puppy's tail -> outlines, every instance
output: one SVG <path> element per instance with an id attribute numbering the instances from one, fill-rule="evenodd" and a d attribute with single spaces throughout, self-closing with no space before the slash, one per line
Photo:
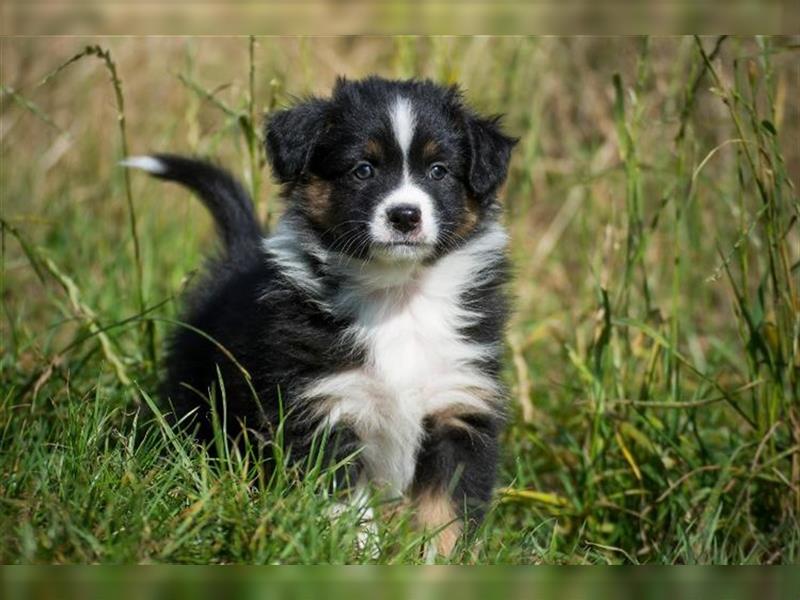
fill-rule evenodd
<path id="1" fill-rule="evenodd" d="M 176 182 L 192 190 L 200 199 L 212 215 L 219 233 L 222 238 L 229 257 L 236 258 L 256 251 L 263 236 L 263 231 L 257 220 L 250 197 L 238 181 L 228 172 L 209 163 L 179 156 L 166 154 L 154 154 L 154 155 L 130 157 L 120 162 L 122 166 L 141 169 L 158 178 Z"/>

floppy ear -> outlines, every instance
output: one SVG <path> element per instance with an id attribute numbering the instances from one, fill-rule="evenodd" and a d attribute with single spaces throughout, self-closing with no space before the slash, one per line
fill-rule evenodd
<path id="1" fill-rule="evenodd" d="M 468 184 L 475 197 L 481 202 L 491 202 L 497 190 L 506 178 L 511 152 L 518 140 L 505 135 L 501 130 L 499 124 L 500 116 L 485 118 L 469 113 L 466 117 L 466 130 L 469 154 Z"/>
<path id="2" fill-rule="evenodd" d="M 298 180 L 303 174 L 314 146 L 325 125 L 328 102 L 318 99 L 311 99 L 288 109 L 278 111 L 271 116 L 266 124 L 265 147 L 274 175 L 279 182 L 284 183 Z"/>

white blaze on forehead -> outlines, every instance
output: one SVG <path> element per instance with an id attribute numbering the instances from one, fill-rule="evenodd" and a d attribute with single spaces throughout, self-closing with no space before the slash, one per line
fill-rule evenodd
<path id="1" fill-rule="evenodd" d="M 403 155 L 403 176 L 398 187 L 391 191 L 376 207 L 370 226 L 373 241 L 389 243 L 406 238 L 405 234 L 396 232 L 388 221 L 387 214 L 392 207 L 403 205 L 413 206 L 420 210 L 420 225 L 418 230 L 413 236 L 414 241 L 430 245 L 436 242 L 439 227 L 432 197 L 427 192 L 415 184 L 411 175 L 408 163 L 409 150 L 414 135 L 416 120 L 411 102 L 406 98 L 398 96 L 389 111 L 393 133 Z M 429 253 L 430 247 L 423 253 Z"/>
<path id="2" fill-rule="evenodd" d="M 401 149 L 405 163 L 407 159 L 408 153 L 413 136 L 415 127 L 415 118 L 411 104 L 406 98 L 398 97 L 395 102 L 391 110 L 390 116 L 394 135 Z"/>

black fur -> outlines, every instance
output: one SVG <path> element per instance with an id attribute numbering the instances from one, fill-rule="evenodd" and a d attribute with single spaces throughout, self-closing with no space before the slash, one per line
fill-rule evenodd
<path id="1" fill-rule="evenodd" d="M 504 181 L 511 152 L 516 140 L 503 134 L 499 128 L 499 117 L 487 119 L 468 114 L 465 120 L 469 150 L 469 185 L 474 194 L 484 202 L 491 202 L 498 188 Z"/>
<path id="2" fill-rule="evenodd" d="M 310 152 L 324 128 L 328 110 L 328 103 L 322 100 L 314 99 L 305 102 L 290 110 L 279 111 L 272 116 L 269 127 L 265 135 L 267 151 L 275 178 L 282 183 L 287 183 L 298 179 L 308 164 Z"/>
<path id="3" fill-rule="evenodd" d="M 498 416 L 473 415 L 463 419 L 470 425 L 469 429 L 437 423 L 431 420 L 426 421 L 426 434 L 418 456 L 413 485 L 415 496 L 431 490 L 449 494 L 453 499 L 456 512 L 459 517 L 467 519 L 468 525 L 473 526 L 480 522 L 490 499 L 495 479 L 499 453 L 497 439 L 502 421 Z"/>
<path id="4" fill-rule="evenodd" d="M 263 237 L 263 231 L 256 219 L 250 197 L 237 180 L 226 171 L 213 165 L 179 156 L 167 154 L 157 154 L 152 156 L 166 167 L 165 173 L 153 173 L 156 177 L 177 182 L 194 191 L 212 215 L 220 236 L 225 244 L 226 257 L 231 258 L 239 258 L 242 254 L 251 255 Z"/>

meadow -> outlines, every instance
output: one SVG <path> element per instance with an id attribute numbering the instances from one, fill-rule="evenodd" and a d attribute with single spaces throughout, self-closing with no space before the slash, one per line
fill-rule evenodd
<path id="1" fill-rule="evenodd" d="M 796 186 L 800 172 L 800 47 L 794 38 L 278 38 L 42 38 L 3 38 L 0 121 L 0 190 L 2 205 L 2 316 L 0 320 L 0 563 L 419 563 L 425 537 L 412 528 L 404 512 L 380 524 L 378 553 L 356 544 L 356 509 L 331 520 L 323 468 L 302 479 L 288 466 L 267 481 L 250 454 L 223 448 L 217 459 L 153 415 L 164 337 L 179 315 L 181 293 L 216 244 L 209 217 L 189 193 L 117 167 L 124 155 L 166 151 L 210 157 L 234 171 L 252 192 L 262 221 L 272 226 L 282 210 L 261 149 L 261 124 L 269 112 L 299 96 L 328 91 L 337 76 L 427 77 L 463 86 L 468 100 L 485 113 L 505 113 L 505 129 L 520 139 L 502 197 L 512 241 L 514 315 L 508 331 L 506 370 L 511 417 L 503 439 L 503 466 L 493 506 L 471 545 L 460 547 L 450 561 L 469 564 L 613 563 L 706 564 L 800 562 L 800 207 Z"/>

